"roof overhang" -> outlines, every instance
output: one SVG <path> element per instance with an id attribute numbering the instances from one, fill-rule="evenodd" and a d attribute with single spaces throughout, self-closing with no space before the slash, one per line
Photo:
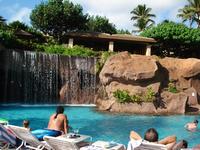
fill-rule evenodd
<path id="1" fill-rule="evenodd" d="M 77 38 L 94 39 L 100 39 L 115 41 L 125 41 L 130 42 L 147 43 L 156 43 L 156 40 L 152 38 L 150 38 L 139 36 L 124 34 L 110 34 L 94 32 L 69 32 L 65 34 L 65 37 Z"/>

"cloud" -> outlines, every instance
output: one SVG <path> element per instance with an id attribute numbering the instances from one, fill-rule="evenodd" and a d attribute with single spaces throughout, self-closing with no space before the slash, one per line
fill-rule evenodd
<path id="1" fill-rule="evenodd" d="M 146 4 L 148 8 L 149 7 L 152 8 L 152 13 L 156 14 L 157 17 L 155 19 L 156 23 L 159 23 L 164 20 L 167 19 L 175 21 L 177 20 L 176 16 L 179 8 L 183 7 L 185 5 L 186 1 L 186 0 L 135 0 L 99 0 L 101 1 L 93 0 L 73 0 L 71 1 L 82 5 L 85 12 L 90 14 L 91 15 L 98 15 L 105 16 L 120 29 L 122 28 L 125 29 L 133 30 L 133 21 L 130 20 L 131 16 L 130 12 L 139 4 Z"/>
<path id="2" fill-rule="evenodd" d="M 9 22 L 16 21 L 17 21 L 17 20 L 25 23 L 29 23 L 30 21 L 29 17 L 31 12 L 31 9 L 26 7 L 22 7 L 24 8 L 21 8 L 14 14 L 12 16 L 9 20 Z"/>

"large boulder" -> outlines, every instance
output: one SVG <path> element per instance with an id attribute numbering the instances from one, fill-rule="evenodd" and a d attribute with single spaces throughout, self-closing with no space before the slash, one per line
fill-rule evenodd
<path id="1" fill-rule="evenodd" d="M 124 112 L 140 114 L 183 114 L 187 112 L 200 112 L 200 107 L 198 98 L 200 94 L 200 60 L 191 58 L 187 59 L 167 58 L 161 59 L 157 57 L 144 56 L 138 55 L 131 55 L 126 52 L 122 52 L 109 58 L 106 62 L 100 74 L 100 80 L 105 90 L 107 98 L 102 98 L 102 101 L 99 99 L 97 104 L 101 110 L 107 110 L 117 112 Z M 148 89 L 151 88 L 156 95 L 155 96 L 156 100 L 152 103 L 148 102 L 136 103 L 118 103 L 113 95 L 114 92 L 118 90 L 124 90 L 128 91 L 129 95 L 141 95 L 148 94 Z"/>
<path id="2" fill-rule="evenodd" d="M 142 81 L 150 79 L 154 77 L 156 72 L 158 68 L 155 60 L 150 57 L 140 56 L 142 55 L 136 55 L 132 56 L 127 52 L 123 52 L 116 55 L 110 57 L 106 62 L 101 72 L 100 73 L 100 79 L 102 84 L 106 85 L 113 81 L 126 82 L 124 83 L 131 82 Z"/>
<path id="3" fill-rule="evenodd" d="M 113 112 L 121 112 L 139 114 L 161 114 L 165 115 L 172 114 L 184 114 L 186 109 L 188 97 L 185 93 L 181 93 L 173 94 L 169 92 L 165 92 L 161 94 L 163 99 L 156 100 L 156 101 L 152 103 L 152 102 L 133 103 L 124 103 L 122 104 L 117 102 L 113 100 L 98 100 L 98 105 L 100 110 L 108 111 Z"/>
<path id="4" fill-rule="evenodd" d="M 161 94 L 161 99 L 159 101 L 161 102 L 158 102 L 159 106 L 157 110 L 158 113 L 161 114 L 184 114 L 186 109 L 188 97 L 188 95 L 182 92 L 178 93 L 173 93 L 166 91 L 162 93 Z"/>
<path id="5" fill-rule="evenodd" d="M 198 59 L 191 58 L 187 59 L 167 58 L 169 57 L 162 59 L 159 60 L 159 62 L 163 68 L 164 67 L 168 72 L 169 81 L 176 81 L 176 85 L 179 89 L 184 90 L 190 88 L 193 80 L 194 79 L 200 74 L 200 60 Z M 199 79 L 197 80 L 200 81 Z"/>
<path id="6" fill-rule="evenodd" d="M 160 86 L 160 82 L 152 83 L 146 86 L 137 85 L 131 84 L 126 83 L 128 84 L 126 84 L 115 81 L 112 82 L 108 85 L 106 87 L 106 91 L 108 95 L 109 99 L 113 99 L 113 93 L 118 90 L 123 90 L 128 91 L 130 95 L 137 95 L 135 94 L 144 95 L 146 93 L 147 89 L 148 88 L 152 88 L 152 90 L 156 93 L 160 92 L 159 91 Z"/>

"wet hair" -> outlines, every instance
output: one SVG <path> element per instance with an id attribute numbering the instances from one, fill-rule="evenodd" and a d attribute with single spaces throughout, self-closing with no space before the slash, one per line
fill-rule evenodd
<path id="1" fill-rule="evenodd" d="M 194 123 L 198 124 L 198 120 L 194 120 Z"/>
<path id="2" fill-rule="evenodd" d="M 58 106 L 56 110 L 56 114 L 54 118 L 57 118 L 58 114 L 63 114 L 64 110 L 64 107 L 62 106 Z"/>
<path id="3" fill-rule="evenodd" d="M 23 126 L 27 128 L 28 127 L 30 122 L 28 121 L 30 120 L 24 120 L 23 122 Z"/>
<path id="4" fill-rule="evenodd" d="M 151 128 L 147 130 L 145 134 L 144 139 L 150 142 L 157 142 L 158 140 L 158 132 L 153 128 Z"/>

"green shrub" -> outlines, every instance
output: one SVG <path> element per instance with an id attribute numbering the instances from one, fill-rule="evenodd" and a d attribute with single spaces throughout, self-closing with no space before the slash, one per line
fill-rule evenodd
<path id="1" fill-rule="evenodd" d="M 179 92 L 176 87 L 174 83 L 173 82 L 169 82 L 168 87 L 169 88 L 167 88 L 169 92 L 174 93 L 178 93 Z"/>
<path id="2" fill-rule="evenodd" d="M 157 94 L 153 91 L 152 87 L 148 87 L 146 92 L 144 96 L 144 101 L 147 102 L 151 102 L 155 100 L 155 95 Z"/>
<path id="3" fill-rule="evenodd" d="M 41 50 L 44 49 L 45 52 L 49 53 L 58 54 L 70 56 L 77 56 L 88 57 L 97 56 L 98 53 L 94 51 L 91 50 L 91 49 L 80 46 L 75 46 L 71 48 L 67 47 L 66 47 L 63 45 L 45 45 L 37 47 Z"/>
<path id="4" fill-rule="evenodd" d="M 45 46 L 44 44 L 44 51 L 48 53 L 55 54 L 63 54 L 65 52 L 66 48 L 62 45 L 49 45 Z"/>
<path id="5" fill-rule="evenodd" d="M 152 87 L 148 87 L 147 90 L 144 95 L 139 94 L 129 95 L 129 92 L 125 90 L 120 90 L 118 89 L 117 91 L 113 92 L 113 96 L 116 98 L 117 102 L 122 103 L 129 102 L 127 103 L 131 102 L 133 103 L 137 102 L 135 103 L 148 102 L 153 102 L 155 99 L 155 95 L 156 95 L 154 91 L 153 92 Z"/>
<path id="6" fill-rule="evenodd" d="M 117 52 L 112 52 L 105 51 L 101 52 L 100 60 L 99 58 L 96 64 L 96 73 L 99 73 L 102 69 L 105 63 L 108 58 L 116 53 Z"/>
<path id="7" fill-rule="evenodd" d="M 76 46 L 78 45 L 74 46 L 73 48 L 66 48 L 63 54 L 65 55 L 72 56 L 79 56 L 88 57 L 97 56 L 98 53 L 88 48 L 86 48 L 82 46 Z"/>
<path id="8" fill-rule="evenodd" d="M 119 90 L 119 89 L 113 93 L 113 96 L 116 98 L 117 102 L 121 103 L 130 102 L 131 98 L 128 91 L 124 90 Z"/>
<path id="9" fill-rule="evenodd" d="M 131 102 L 134 102 L 132 103 L 137 102 L 141 102 L 141 95 L 137 94 L 129 96 L 131 97 Z"/>

